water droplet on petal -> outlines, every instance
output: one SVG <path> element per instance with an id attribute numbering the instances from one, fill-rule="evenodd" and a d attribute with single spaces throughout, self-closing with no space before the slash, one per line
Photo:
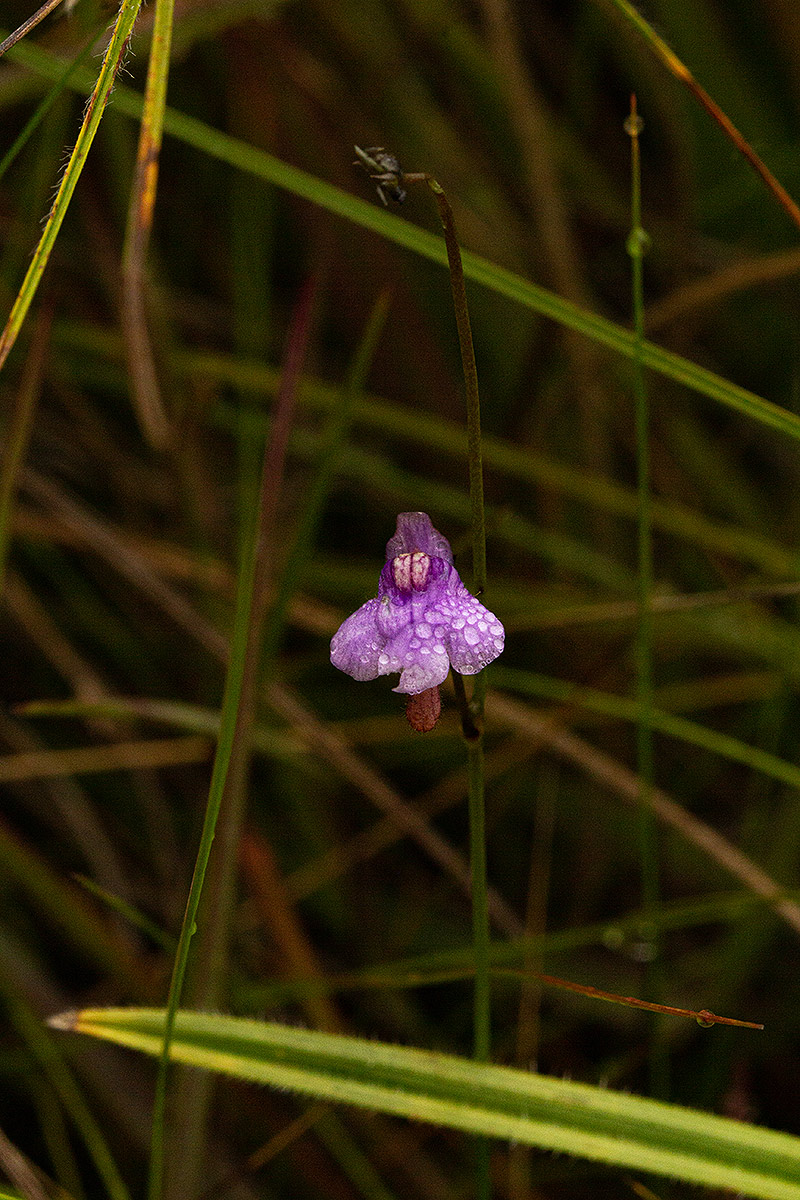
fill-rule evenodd
<path id="1" fill-rule="evenodd" d="M 464 632 L 464 638 L 468 645 L 474 646 L 481 640 L 479 632 L 473 626 L 468 626 Z"/>

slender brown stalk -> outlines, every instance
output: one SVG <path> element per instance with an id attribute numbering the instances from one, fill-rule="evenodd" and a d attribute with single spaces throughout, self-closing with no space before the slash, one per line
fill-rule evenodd
<path id="1" fill-rule="evenodd" d="M 8 50 L 15 45 L 31 31 L 63 1 L 61 0 L 46 0 L 39 9 L 23 23 L 0 44 L 0 58 Z"/>
<path id="2" fill-rule="evenodd" d="M 165 449 L 169 436 L 169 427 L 157 376 L 151 339 L 147 327 L 145 296 L 145 265 L 155 206 L 160 149 L 162 140 L 174 10 L 174 0 L 157 0 L 134 181 L 129 209 L 122 269 L 123 281 L 123 327 L 128 365 L 138 415 L 143 432 L 156 449 Z"/>

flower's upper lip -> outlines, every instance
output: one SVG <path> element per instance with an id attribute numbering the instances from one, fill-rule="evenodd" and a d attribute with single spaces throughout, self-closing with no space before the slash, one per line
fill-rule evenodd
<path id="1" fill-rule="evenodd" d="M 398 515 L 396 533 L 388 542 L 386 548 L 386 559 L 390 560 L 403 553 L 412 553 L 416 550 L 423 552 L 432 557 L 438 557 L 451 564 L 453 560 L 451 548 L 446 538 L 434 528 L 428 515 L 423 512 L 407 512 Z"/>

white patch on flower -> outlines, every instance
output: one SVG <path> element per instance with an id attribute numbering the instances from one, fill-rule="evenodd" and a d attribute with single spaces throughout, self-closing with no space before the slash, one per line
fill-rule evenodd
<path id="1" fill-rule="evenodd" d="M 426 588 L 428 581 L 431 561 L 429 556 L 422 551 L 416 550 L 411 553 L 404 553 L 394 558 L 392 564 L 392 575 L 396 587 L 402 592 L 422 591 Z"/>

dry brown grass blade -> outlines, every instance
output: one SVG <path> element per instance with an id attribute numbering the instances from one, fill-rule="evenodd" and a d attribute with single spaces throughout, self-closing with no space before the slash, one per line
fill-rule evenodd
<path id="1" fill-rule="evenodd" d="M 196 736 L 164 739 L 149 739 L 121 742 L 103 746 L 69 748 L 61 750 L 44 750 L 0 756 L 0 783 L 5 783 L 105 771 L 146 769 L 208 761 L 212 747 L 208 739 Z"/>
<path id="2" fill-rule="evenodd" d="M 503 0 L 481 0 L 489 47 L 494 62 L 497 85 L 503 94 L 520 150 L 520 171 L 529 199 L 528 209 L 542 249 L 545 273 L 555 290 L 577 306 L 590 310 L 596 307 L 586 283 L 563 189 L 556 166 L 555 141 L 543 98 L 539 93 L 524 58 L 520 33 L 512 7 Z M 610 448 L 606 423 L 609 399 L 603 384 L 597 347 L 573 331 L 564 331 L 564 342 L 574 376 L 577 401 L 580 406 L 585 462 L 595 471 L 606 472 L 609 464 Z M 593 514 L 597 527 L 607 524 L 602 514 Z"/>
<path id="3" fill-rule="evenodd" d="M 15 45 L 31 31 L 63 1 L 61 0 L 45 0 L 44 4 L 30 17 L 24 22 L 0 44 L 0 58 L 8 50 Z"/>
<path id="4" fill-rule="evenodd" d="M 30 350 L 25 363 L 8 427 L 5 432 L 2 467 L 0 471 L 0 595 L 5 590 L 7 565 L 12 533 L 13 515 L 20 472 L 25 461 L 37 411 L 46 360 L 53 310 L 47 305 L 37 321 Z"/>
<path id="5" fill-rule="evenodd" d="M 468 862 L 434 831 L 427 816 L 421 814 L 392 788 L 385 781 L 377 772 L 357 755 L 341 736 L 311 713 L 284 685 L 272 684 L 267 691 L 267 698 L 273 709 L 286 719 L 308 747 L 357 788 L 401 830 L 412 838 L 444 872 L 456 880 L 466 896 L 471 896 L 471 876 Z M 519 928 L 519 920 L 498 894 L 490 889 L 489 906 L 493 920 L 505 933 Z"/>
<path id="6" fill-rule="evenodd" d="M 549 749 L 559 757 L 573 763 L 628 803 L 638 807 L 641 802 L 641 786 L 637 775 L 625 766 L 570 732 L 551 719 L 541 715 L 512 699 L 491 693 L 491 715 L 495 720 L 529 736 Z M 764 899 L 780 917 L 800 934 L 800 905 L 783 897 L 783 889 L 763 870 L 725 838 L 686 810 L 661 789 L 653 788 L 648 795 L 655 817 L 674 830 L 740 881 L 752 893 Z"/>
<path id="7" fill-rule="evenodd" d="M 288 977 L 320 981 L 324 979 L 324 971 L 299 919 L 291 894 L 279 869 L 271 845 L 264 836 L 251 829 L 244 836 L 240 846 L 239 859 L 264 925 L 276 943 L 279 958 Z M 343 1024 L 330 997 L 323 992 L 316 992 L 312 990 L 302 998 L 307 1018 L 315 1028 L 342 1032 Z"/>
<path id="8" fill-rule="evenodd" d="M 48 772 L 32 776 L 24 772 L 18 782 L 25 784 L 30 778 L 47 779 L 45 786 L 17 788 L 18 803 L 56 832 L 61 841 L 66 835 L 80 851 L 93 876 L 102 886 L 118 895 L 129 895 L 129 878 L 124 863 L 124 856 L 106 829 L 106 825 L 98 807 L 71 775 Z M 0 713 L 0 735 L 11 754 L 0 760 L 0 764 L 21 757 L 37 758 L 46 750 L 31 730 Z"/>
<path id="9" fill-rule="evenodd" d="M 145 264 L 153 221 L 169 71 L 174 7 L 173 0 L 157 0 L 136 163 L 123 258 L 122 320 L 126 354 L 136 408 L 143 433 L 154 449 L 166 449 L 170 436 L 170 428 L 158 380 L 152 343 L 147 325 Z"/>
<path id="10" fill-rule="evenodd" d="M 201 617 L 188 602 L 154 571 L 146 557 L 55 484 L 34 472 L 26 470 L 22 486 L 72 531 L 88 546 L 187 632 L 212 655 L 225 663 L 228 656 L 228 641 L 215 627 Z"/>
<path id="11" fill-rule="evenodd" d="M 4 1132 L 0 1129 L 0 1164 L 4 1172 L 26 1200 L 52 1200 L 47 1191 L 41 1184 L 38 1173 L 27 1159 L 8 1138 Z"/>
<path id="12" fill-rule="evenodd" d="M 10 613 L 46 659 L 68 684 L 72 692 L 78 699 L 90 702 L 99 701 L 109 693 L 100 676 L 57 627 L 46 607 L 20 576 L 11 575 L 6 584 L 5 597 Z"/>
<path id="13" fill-rule="evenodd" d="M 647 308 L 646 325 L 649 333 L 680 320 L 688 311 L 697 314 L 699 309 L 715 312 L 714 307 L 730 296 L 759 285 L 768 285 L 800 274 L 800 249 L 794 248 L 736 262 L 712 274 L 682 286 Z"/>

